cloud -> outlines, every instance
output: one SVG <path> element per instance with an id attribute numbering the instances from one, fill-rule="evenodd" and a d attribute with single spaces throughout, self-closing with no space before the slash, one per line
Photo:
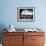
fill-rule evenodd
<path id="1" fill-rule="evenodd" d="M 20 13 L 23 15 L 33 15 L 33 12 L 26 10 L 24 10 Z"/>

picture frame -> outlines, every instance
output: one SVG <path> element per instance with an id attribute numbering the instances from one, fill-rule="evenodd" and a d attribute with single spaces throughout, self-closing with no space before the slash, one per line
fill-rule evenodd
<path id="1" fill-rule="evenodd" d="M 35 7 L 18 7 L 17 10 L 17 21 L 22 22 L 34 22 L 35 20 Z"/>

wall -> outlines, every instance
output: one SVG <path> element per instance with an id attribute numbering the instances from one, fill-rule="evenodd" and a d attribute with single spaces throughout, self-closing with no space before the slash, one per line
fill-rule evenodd
<path id="1" fill-rule="evenodd" d="M 9 26 L 7 25 L 12 24 L 17 28 L 23 28 L 21 29 L 26 28 L 32 28 L 30 27 L 35 28 L 39 27 L 42 28 L 46 33 L 46 7 L 45 3 L 46 5 L 46 0 L 0 0 L 0 30 L 1 32 L 2 26 L 3 28 Z M 23 7 L 21 6 L 28 7 L 35 7 L 35 22 L 17 22 L 17 7 Z"/>
<path id="2" fill-rule="evenodd" d="M 14 26 L 17 28 L 23 28 L 36 27 L 40 27 L 38 26 L 46 28 L 46 21 L 45 23 L 46 17 L 46 4 L 45 6 L 46 2 L 45 0 L 1 0 L 1 11 L 0 20 L 0 24 L 2 24 L 6 26 L 10 24 L 16 25 Z M 29 7 L 33 7 L 31 6 L 35 7 L 35 22 L 17 22 L 17 7 L 23 7 L 21 6 Z"/>

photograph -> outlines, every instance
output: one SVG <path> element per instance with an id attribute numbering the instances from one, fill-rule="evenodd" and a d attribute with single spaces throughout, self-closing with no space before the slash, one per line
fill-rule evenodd
<path id="1" fill-rule="evenodd" d="M 26 22 L 30 21 L 34 21 L 35 20 L 34 16 L 35 18 L 35 12 L 34 7 L 18 7 L 17 12 L 17 18 L 18 16 L 17 20 L 20 21 L 26 21 L 24 22 L 28 21 Z"/>

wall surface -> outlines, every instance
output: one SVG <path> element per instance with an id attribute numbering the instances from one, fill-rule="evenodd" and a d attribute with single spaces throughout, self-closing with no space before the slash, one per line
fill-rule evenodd
<path id="1" fill-rule="evenodd" d="M 0 25 L 5 26 L 10 25 L 8 24 L 12 24 L 17 28 L 27 28 L 31 27 L 29 28 L 34 27 L 41 27 L 46 28 L 46 7 L 45 3 L 46 5 L 46 0 L 0 0 L 1 4 L 0 2 L 1 6 L 0 5 L 1 9 L 0 10 L 1 10 L 0 19 Z M 17 22 L 17 7 L 24 7 L 22 6 L 27 7 L 35 7 L 35 22 Z"/>
<path id="2" fill-rule="evenodd" d="M 12 24 L 17 28 L 23 29 L 26 28 L 38 28 L 36 27 L 42 28 L 46 33 L 46 0 L 0 0 L 0 32 L 2 28 L 6 27 L 10 24 Z M 17 22 L 17 7 L 35 7 L 35 22 Z"/>

